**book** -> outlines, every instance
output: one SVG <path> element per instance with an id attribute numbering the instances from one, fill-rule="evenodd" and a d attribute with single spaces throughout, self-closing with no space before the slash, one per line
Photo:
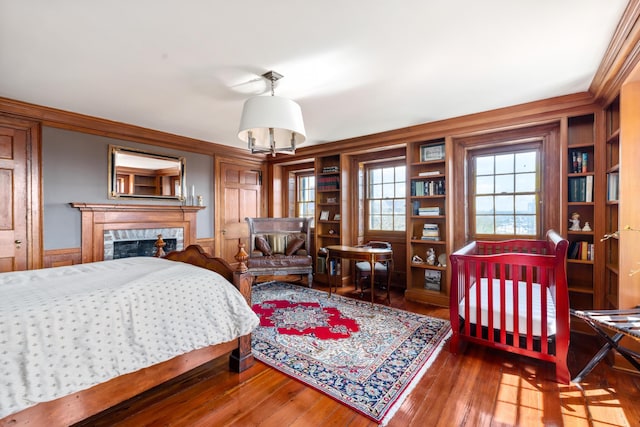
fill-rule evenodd
<path id="1" fill-rule="evenodd" d="M 441 172 L 437 170 L 432 170 L 434 171 L 429 171 L 421 172 L 417 175 L 422 177 L 427 176 L 440 175 L 441 173 Z"/>
<path id="2" fill-rule="evenodd" d="M 585 193 L 585 202 L 593 202 L 593 175 L 589 175 L 585 177 L 586 188 Z"/>
<path id="3" fill-rule="evenodd" d="M 617 172 L 612 172 L 607 175 L 607 201 L 618 201 L 618 195 L 619 173 Z"/>
<path id="4" fill-rule="evenodd" d="M 425 269 L 425 281 L 424 288 L 429 290 L 440 291 L 441 271 L 437 270 Z"/>

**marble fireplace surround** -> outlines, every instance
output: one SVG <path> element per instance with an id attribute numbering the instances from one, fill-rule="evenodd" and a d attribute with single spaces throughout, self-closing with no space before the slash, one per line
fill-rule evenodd
<path id="1" fill-rule="evenodd" d="M 183 245 L 185 247 L 196 243 L 196 216 L 198 211 L 205 208 L 198 206 L 161 205 L 96 204 L 75 202 L 70 204 L 81 211 L 81 220 L 82 236 L 81 253 L 82 263 L 104 260 L 104 245 L 105 231 L 114 230 L 170 229 L 182 229 Z"/>

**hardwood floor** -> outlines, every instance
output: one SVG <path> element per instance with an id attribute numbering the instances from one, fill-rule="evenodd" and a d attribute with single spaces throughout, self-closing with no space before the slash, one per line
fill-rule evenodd
<path id="1" fill-rule="evenodd" d="M 612 369 L 602 362 L 582 383 L 582 390 L 575 385 L 561 385 L 554 381 L 553 365 L 470 344 L 463 355 L 453 356 L 446 346 L 387 425 L 396 426 L 640 426 L 640 377 Z M 227 367 L 228 359 L 222 358 L 206 364 L 165 385 L 159 387 L 83 422 L 78 426 L 143 426 L 147 425 L 196 426 L 374 426 L 378 424 L 343 405 L 260 362 L 241 374 L 230 373 Z M 575 333 L 572 337 L 569 365 L 572 374 L 577 373 L 597 349 L 598 344 L 594 337 Z M 401 293 L 393 291 L 391 306 L 440 318 L 449 318 L 448 310 L 404 301 Z M 352 296 L 354 288 L 341 288 L 340 293 Z"/>

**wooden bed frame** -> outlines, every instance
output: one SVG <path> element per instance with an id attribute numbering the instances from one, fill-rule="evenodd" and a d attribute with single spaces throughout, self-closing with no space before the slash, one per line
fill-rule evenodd
<path id="1" fill-rule="evenodd" d="M 67 426 L 87 418 L 180 375 L 209 361 L 231 352 L 229 365 L 231 370 L 241 372 L 253 365 L 254 361 L 251 351 L 251 336 L 248 334 L 232 341 L 192 351 L 164 362 L 121 376 L 76 393 L 51 401 L 41 403 L 0 419 L 0 426 L 11 426 L 26 425 L 37 426 L 44 425 L 48 427 Z M 250 305 L 251 299 L 251 275 L 245 272 L 234 270 L 224 259 L 208 256 L 199 245 L 191 245 L 184 250 L 171 252 L 165 258 L 176 261 L 181 261 L 218 272 L 237 287 Z"/>

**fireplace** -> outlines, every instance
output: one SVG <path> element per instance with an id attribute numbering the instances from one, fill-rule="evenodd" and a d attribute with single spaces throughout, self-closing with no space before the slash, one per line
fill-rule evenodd
<path id="1" fill-rule="evenodd" d="M 196 244 L 196 215 L 198 211 L 205 208 L 200 206 L 133 205 L 73 203 L 71 205 L 81 210 L 82 220 L 82 245 L 81 250 L 83 263 L 110 259 L 114 258 L 114 242 L 123 241 L 151 241 L 155 243 L 158 234 L 163 234 L 163 240 L 168 243 L 168 239 L 175 239 L 176 249 L 181 250 L 192 244 Z M 166 245 L 165 252 L 172 250 Z"/>
<path id="2" fill-rule="evenodd" d="M 184 237 L 183 228 L 146 228 L 144 229 L 131 229 L 105 230 L 103 239 L 104 243 L 103 249 L 104 260 L 116 259 L 134 256 L 153 256 L 155 253 L 155 244 L 159 235 L 163 235 L 163 239 L 166 244 L 164 248 L 165 253 L 175 250 L 180 250 L 184 249 Z"/>

